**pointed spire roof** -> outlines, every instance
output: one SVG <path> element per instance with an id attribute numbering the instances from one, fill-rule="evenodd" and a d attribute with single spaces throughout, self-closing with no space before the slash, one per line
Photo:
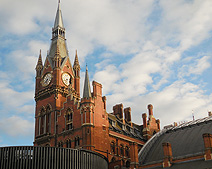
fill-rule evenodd
<path id="1" fill-rule="evenodd" d="M 74 65 L 79 65 L 78 54 L 77 56 L 77 51 L 76 49 L 75 62 L 74 60 Z"/>
<path id="2" fill-rule="evenodd" d="M 62 28 L 64 28 L 63 22 L 61 9 L 60 4 L 60 0 L 59 0 L 58 5 L 58 7 L 55 20 L 54 24 L 54 28 L 58 27 L 58 26 Z"/>
<path id="3" fill-rule="evenodd" d="M 41 53 L 41 49 L 40 52 L 38 60 L 36 67 L 36 70 L 41 70 L 43 67 L 42 58 Z"/>
<path id="4" fill-rule="evenodd" d="M 90 98 L 91 96 L 90 81 L 89 82 L 88 69 L 86 64 L 86 71 L 84 85 L 83 98 Z"/>

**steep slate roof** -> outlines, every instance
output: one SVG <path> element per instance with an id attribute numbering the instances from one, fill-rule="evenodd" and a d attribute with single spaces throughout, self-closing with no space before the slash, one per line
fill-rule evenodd
<path id="1" fill-rule="evenodd" d="M 171 128 L 161 130 L 161 131 L 153 136 L 144 146 L 139 153 L 139 163 L 143 165 L 157 163 L 162 162 L 164 157 L 162 145 L 162 143 L 167 142 L 171 144 L 172 149 L 173 159 L 180 159 L 184 157 L 188 157 L 196 155 L 200 155 L 204 154 L 204 143 L 203 136 L 201 136 L 205 133 L 212 133 L 212 116 L 210 116 L 205 118 L 181 124 L 181 125 L 174 127 L 169 127 Z M 175 164 L 170 168 L 181 168 L 176 166 L 181 166 L 183 169 L 182 165 L 186 165 L 184 167 L 187 168 L 186 166 L 187 165 L 189 169 L 189 164 L 191 167 L 197 162 L 192 162 L 188 163 L 180 164 Z M 159 168 L 161 167 L 156 167 Z"/>
<path id="2" fill-rule="evenodd" d="M 142 127 L 144 126 L 140 126 L 136 124 L 132 123 L 132 128 L 125 119 L 125 124 L 123 124 L 122 120 L 124 119 L 121 119 L 117 116 L 111 113 L 108 114 L 109 125 L 109 129 L 115 132 L 120 133 L 127 136 L 138 139 L 143 141 L 147 141 L 142 137 Z"/>
<path id="3" fill-rule="evenodd" d="M 62 60 L 61 61 L 61 66 L 62 68 L 62 64 L 66 61 L 68 56 L 69 56 L 66 42 L 65 35 L 65 34 L 63 36 L 59 35 L 59 33 L 62 29 L 65 32 L 65 30 L 63 22 L 61 9 L 60 5 L 60 1 L 58 4 L 58 7 L 55 19 L 54 26 L 52 30 L 52 34 L 54 34 L 55 30 L 57 32 L 57 36 L 56 34 L 52 39 L 51 45 L 48 53 L 47 56 L 49 59 L 50 65 L 51 63 L 52 68 L 54 67 L 53 60 L 57 47 L 58 46 Z"/>

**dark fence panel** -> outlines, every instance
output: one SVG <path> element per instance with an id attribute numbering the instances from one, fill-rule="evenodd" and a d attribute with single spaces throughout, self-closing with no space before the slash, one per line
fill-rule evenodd
<path id="1" fill-rule="evenodd" d="M 106 158 L 102 155 L 98 153 L 92 151 L 81 149 L 62 148 L 52 147 L 43 147 L 25 146 L 22 146 L 18 147 L 0 147 L 0 169 L 108 169 L 108 162 Z"/>

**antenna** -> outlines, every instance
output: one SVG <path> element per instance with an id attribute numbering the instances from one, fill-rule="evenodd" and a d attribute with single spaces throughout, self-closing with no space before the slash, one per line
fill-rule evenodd
<path id="1" fill-rule="evenodd" d="M 192 109 L 192 114 L 193 122 L 195 120 L 194 115 L 194 111 Z"/>

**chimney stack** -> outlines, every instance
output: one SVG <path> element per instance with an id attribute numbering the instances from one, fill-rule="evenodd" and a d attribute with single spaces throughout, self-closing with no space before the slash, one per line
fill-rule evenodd
<path id="1" fill-rule="evenodd" d="M 142 114 L 143 122 L 143 129 L 147 128 L 147 114 L 145 113 Z"/>
<path id="2" fill-rule="evenodd" d="M 153 116 L 153 107 L 150 103 L 148 106 L 149 114 L 149 116 Z"/>
<path id="3" fill-rule="evenodd" d="M 131 122 L 131 109 L 132 108 L 128 107 L 124 109 L 125 119 L 127 122 Z"/>
<path id="4" fill-rule="evenodd" d="M 114 115 L 118 115 L 119 118 L 123 119 L 123 104 L 118 104 L 114 106 L 113 107 L 113 111 Z"/>

